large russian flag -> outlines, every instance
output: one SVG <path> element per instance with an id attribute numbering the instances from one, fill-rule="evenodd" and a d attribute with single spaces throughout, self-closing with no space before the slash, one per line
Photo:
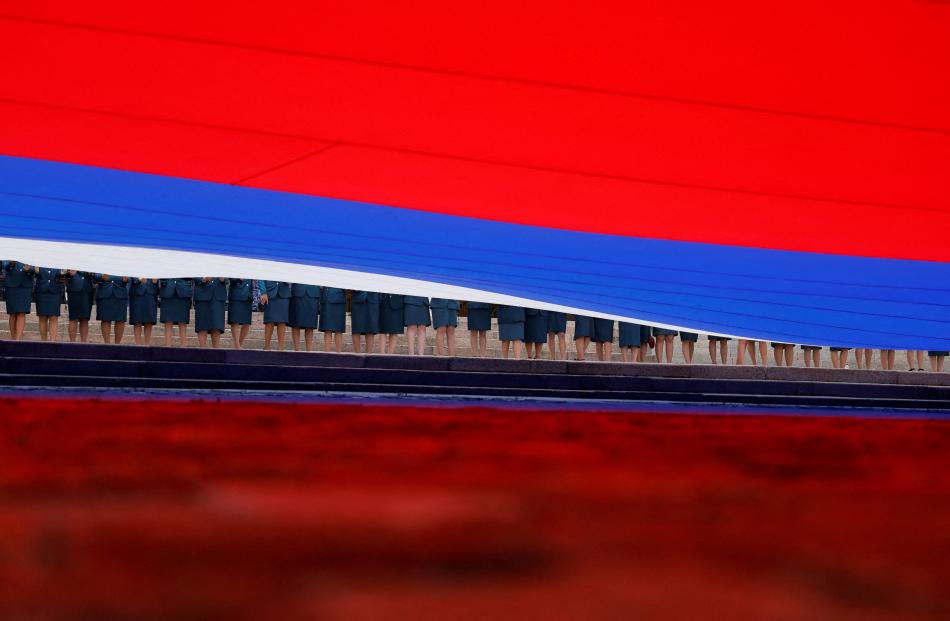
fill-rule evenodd
<path id="1" fill-rule="evenodd" d="M 155 8 L 113 0 L 88 4 L 59 1 L 4 4 L 0 12 L 0 255 L 37 264 L 149 276 L 234 275 L 562 309 L 700 331 L 798 343 L 884 348 L 950 349 L 950 7 L 940 2 L 556 2 L 315 2 L 272 5 L 172 0 Z"/>

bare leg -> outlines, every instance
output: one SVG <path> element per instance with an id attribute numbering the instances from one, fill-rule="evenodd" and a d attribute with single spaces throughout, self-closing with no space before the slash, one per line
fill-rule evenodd
<path id="1" fill-rule="evenodd" d="M 79 328 L 80 338 L 81 342 L 88 342 L 89 328 L 89 320 L 79 320 Z"/>
<path id="2" fill-rule="evenodd" d="M 207 344 L 207 339 L 208 331 L 197 331 L 198 346 L 204 348 Z"/>
<path id="3" fill-rule="evenodd" d="M 286 333 L 286 323 L 278 323 L 276 327 L 276 332 L 278 348 L 279 351 L 284 351 L 285 347 Z"/>
<path id="4" fill-rule="evenodd" d="M 122 321 L 114 322 L 114 340 L 115 344 L 120 344 L 122 340 L 124 335 L 126 322 Z"/>
<path id="5" fill-rule="evenodd" d="M 446 331 L 446 327 L 443 326 L 436 329 L 435 347 L 437 356 L 444 356 L 448 344 Z"/>
<path id="6" fill-rule="evenodd" d="M 299 351 L 299 346 L 300 328 L 296 327 L 291 327 L 291 334 L 292 346 L 294 351 Z"/>
<path id="7" fill-rule="evenodd" d="M 790 367 L 794 365 L 794 347 L 790 345 L 784 348 L 785 364 L 786 367 Z"/>
<path id="8" fill-rule="evenodd" d="M 183 323 L 177 325 L 179 336 L 179 343 L 180 347 L 187 347 L 187 325 Z"/>
<path id="9" fill-rule="evenodd" d="M 647 357 L 649 353 L 649 344 L 650 343 L 646 342 L 641 344 L 639 353 L 638 362 L 647 362 Z"/>
<path id="10" fill-rule="evenodd" d="M 426 326 L 423 325 L 418 326 L 417 335 L 418 340 L 417 345 L 418 351 L 418 355 L 425 355 Z"/>
<path id="11" fill-rule="evenodd" d="M 40 341 L 48 341 L 49 323 L 49 316 L 40 315 L 38 318 L 38 325 L 40 337 Z"/>
<path id="12" fill-rule="evenodd" d="M 49 316 L 49 340 L 55 342 L 59 341 L 59 335 L 58 328 L 59 316 Z"/>
<path id="13" fill-rule="evenodd" d="M 673 355 L 674 335 L 665 335 L 664 337 L 666 349 L 666 363 L 671 363 L 672 361 Z"/>
<path id="14" fill-rule="evenodd" d="M 153 324 L 148 323 L 144 325 L 143 336 L 144 346 L 152 346 L 152 338 Z"/>
<path id="15" fill-rule="evenodd" d="M 502 342 L 502 357 L 507 360 L 509 356 L 509 352 L 512 341 L 504 340 Z"/>
<path id="16" fill-rule="evenodd" d="M 232 323 L 230 327 L 232 339 L 232 344 L 233 348 L 237 349 L 241 349 L 241 341 L 239 331 L 241 327 L 240 324 Z"/>
<path id="17" fill-rule="evenodd" d="M 269 350 L 274 330 L 276 324 L 270 323 L 266 323 L 264 326 L 264 350 Z"/>
<path id="18" fill-rule="evenodd" d="M 141 324 L 133 324 L 132 328 L 133 334 L 133 340 L 135 344 L 140 346 L 143 345 L 143 336 L 144 326 Z"/>
<path id="19" fill-rule="evenodd" d="M 604 361 L 610 361 L 612 358 L 612 342 L 604 342 L 603 345 L 603 349 Z"/>
<path id="20" fill-rule="evenodd" d="M 522 353 L 523 341 L 519 340 L 514 341 L 513 349 L 514 351 L 512 356 L 516 359 L 522 359 Z"/>
<path id="21" fill-rule="evenodd" d="M 112 341 L 112 321 L 101 321 L 100 325 L 103 341 L 106 344 L 110 344 Z"/>
<path id="22" fill-rule="evenodd" d="M 213 330 L 210 334 L 211 338 L 211 344 L 214 349 L 220 347 L 220 343 L 222 332 L 217 330 Z"/>
<path id="23" fill-rule="evenodd" d="M 487 347 L 488 337 L 487 338 L 488 332 L 486 331 L 481 331 L 479 335 L 479 346 L 480 356 L 487 357 L 488 353 Z"/>
<path id="24" fill-rule="evenodd" d="M 477 357 L 480 356 L 478 343 L 479 339 L 480 331 L 469 330 L 470 338 L 470 348 L 473 356 Z"/>
<path id="25" fill-rule="evenodd" d="M 172 343 L 173 328 L 173 324 L 170 322 L 164 322 L 164 345 L 167 347 L 171 347 Z"/>
<path id="26" fill-rule="evenodd" d="M 744 365 L 746 352 L 748 341 L 744 339 L 738 339 L 737 353 L 736 364 L 740 366 Z"/>
<path id="27" fill-rule="evenodd" d="M 715 365 L 718 364 L 717 359 L 717 342 L 710 340 L 708 344 L 709 355 L 711 360 L 711 364 Z"/>
<path id="28" fill-rule="evenodd" d="M 456 336 L 455 334 L 456 330 L 456 326 L 446 326 L 447 348 L 447 352 L 450 357 L 454 357 L 456 354 Z"/>
<path id="29" fill-rule="evenodd" d="M 589 337 L 581 337 L 575 339 L 576 359 L 580 361 L 585 360 L 586 351 L 588 347 L 590 341 Z"/>
<path id="30" fill-rule="evenodd" d="M 305 328 L 304 331 L 304 347 L 305 351 L 310 352 L 313 350 L 314 344 L 314 328 Z"/>
<path id="31" fill-rule="evenodd" d="M 689 341 L 682 341 L 681 343 L 684 360 L 686 364 L 692 364 L 693 359 L 695 350 L 695 342 Z"/>
<path id="32" fill-rule="evenodd" d="M 408 355 L 416 355 L 416 350 L 417 334 L 419 326 L 413 325 L 407 327 L 407 333 Z"/>
<path id="33" fill-rule="evenodd" d="M 78 335 L 78 320 L 69 320 L 67 327 L 68 336 L 70 342 L 75 342 Z"/>

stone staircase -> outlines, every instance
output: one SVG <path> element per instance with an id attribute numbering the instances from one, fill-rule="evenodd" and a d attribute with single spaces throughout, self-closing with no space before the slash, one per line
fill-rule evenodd
<path id="1" fill-rule="evenodd" d="M 251 327 L 244 345 L 245 349 L 263 349 L 264 332 L 263 313 L 254 312 Z M 456 356 L 472 356 L 466 317 L 459 317 L 459 325 L 456 331 Z M 701 335 L 695 351 L 693 364 L 710 364 L 707 339 Z M 23 340 L 39 341 L 38 318 L 34 312 L 28 316 Z M 497 323 L 493 321 L 493 327 L 488 336 L 489 357 L 501 357 L 501 344 L 498 338 Z M 63 306 L 57 333 L 61 342 L 68 342 L 66 305 Z M 103 343 L 99 323 L 94 318 L 90 323 L 89 343 Z M 10 339 L 8 318 L 4 310 L 0 310 L 0 339 Z M 164 324 L 158 324 L 153 329 L 152 346 L 162 346 L 164 342 Z M 426 355 L 435 355 L 435 330 L 430 327 L 427 331 Z M 576 358 L 573 340 L 573 322 L 568 321 L 568 359 L 572 360 Z M 190 347 L 198 347 L 192 312 L 192 322 L 188 328 L 188 342 Z M 344 336 L 344 352 L 353 352 L 352 340 L 349 331 L 349 315 L 347 315 L 347 331 Z M 678 338 L 674 347 L 673 364 L 680 364 L 684 362 Z M 122 345 L 134 344 L 132 326 L 127 324 Z M 907 366 L 904 351 L 897 355 L 896 370 L 906 370 Z M 408 353 L 405 335 L 401 335 L 397 353 L 404 354 Z M 801 349 L 795 349 L 795 366 L 804 366 Z M 318 350 L 323 349 L 323 333 L 316 332 L 315 345 Z M 229 329 L 222 338 L 222 347 L 231 348 L 231 341 Z M 620 362 L 621 358 L 615 336 L 613 361 Z M 823 367 L 831 368 L 827 348 L 823 353 Z M 734 340 L 730 344 L 730 362 L 734 362 L 736 344 Z M 594 344 L 587 350 L 587 360 L 595 360 Z M 292 351 L 289 327 L 284 350 Z M 880 370 L 880 361 L 876 351 L 872 367 Z M 656 362 L 655 354 L 651 349 L 647 362 Z M 177 336 L 173 335 L 173 345 L 177 346 Z M 276 337 L 271 346 L 276 349 Z M 549 354 L 545 345 L 544 356 Z M 769 366 L 774 365 L 770 357 Z"/>

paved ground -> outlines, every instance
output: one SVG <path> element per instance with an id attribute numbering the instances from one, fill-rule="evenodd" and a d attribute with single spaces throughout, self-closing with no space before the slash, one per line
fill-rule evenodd
<path id="1" fill-rule="evenodd" d="M 787 417 L 517 409 L 196 401 L 8 399 L 0 403 L 0 619 L 700 619 L 944 619 L 950 614 L 950 421 L 807 416 Z"/>

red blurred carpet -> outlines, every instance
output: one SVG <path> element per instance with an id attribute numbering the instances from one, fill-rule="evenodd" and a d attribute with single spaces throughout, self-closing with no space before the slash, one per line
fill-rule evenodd
<path id="1" fill-rule="evenodd" d="M 15 398 L 0 401 L 0 619 L 934 619 L 950 617 L 950 420 L 720 415 L 446 406 Z"/>

